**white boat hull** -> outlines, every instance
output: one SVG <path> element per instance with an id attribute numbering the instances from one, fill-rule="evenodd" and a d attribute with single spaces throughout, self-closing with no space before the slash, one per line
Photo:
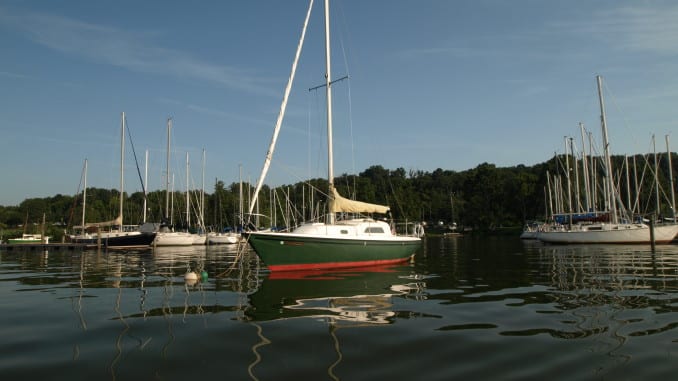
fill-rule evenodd
<path id="1" fill-rule="evenodd" d="M 570 230 L 558 230 L 542 231 L 538 233 L 537 238 L 541 241 L 546 243 L 567 244 L 651 244 L 651 235 L 650 226 L 643 224 L 596 224 L 577 226 Z M 654 239 L 655 243 L 660 244 L 670 243 L 678 234 L 678 225 L 660 225 L 654 227 Z"/>
<path id="2" fill-rule="evenodd" d="M 207 241 L 207 236 L 203 234 L 192 234 L 193 238 L 193 245 L 205 245 Z"/>
<path id="3" fill-rule="evenodd" d="M 239 242 L 240 238 L 240 234 L 228 233 L 222 234 L 218 233 L 208 234 L 208 240 L 209 244 L 235 244 Z"/>
<path id="4" fill-rule="evenodd" d="M 155 239 L 154 244 L 156 246 L 186 246 L 193 245 L 193 235 L 189 233 L 183 232 L 158 232 Z"/>
<path id="5" fill-rule="evenodd" d="M 534 240 L 538 239 L 538 236 L 539 232 L 537 231 L 530 231 L 526 230 L 522 232 L 520 236 L 520 239 L 530 240 Z"/>

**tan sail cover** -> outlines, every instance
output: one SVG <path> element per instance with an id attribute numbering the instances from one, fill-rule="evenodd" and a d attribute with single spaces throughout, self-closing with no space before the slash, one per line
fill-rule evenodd
<path id="1" fill-rule="evenodd" d="M 387 206 L 386 206 L 347 199 L 340 195 L 335 188 L 332 188 L 333 199 L 330 205 L 330 212 L 335 213 L 343 212 L 352 213 L 378 213 L 385 214 L 391 209 Z"/>
<path id="2" fill-rule="evenodd" d="M 110 221 L 93 223 L 87 223 L 85 224 L 84 228 L 97 227 L 119 226 L 123 225 L 122 224 L 122 218 L 123 217 L 119 216 L 115 219 Z M 75 229 L 82 229 L 83 227 L 84 226 L 74 226 Z"/>

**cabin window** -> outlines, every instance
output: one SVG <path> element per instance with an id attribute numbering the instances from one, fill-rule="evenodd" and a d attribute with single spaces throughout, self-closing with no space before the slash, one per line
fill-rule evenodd
<path id="1" fill-rule="evenodd" d="M 383 234 L 384 232 L 384 230 L 380 227 L 368 227 L 365 229 L 365 233 L 371 234 L 375 234 L 375 233 L 379 234 Z"/>
<path id="2" fill-rule="evenodd" d="M 340 229 L 340 234 L 348 234 L 348 230 L 342 229 L 341 231 Z"/>

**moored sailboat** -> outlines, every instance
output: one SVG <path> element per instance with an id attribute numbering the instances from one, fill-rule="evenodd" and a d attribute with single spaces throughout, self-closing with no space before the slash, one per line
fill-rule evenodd
<path id="1" fill-rule="evenodd" d="M 37 244 L 41 243 L 48 244 L 50 237 L 39 234 L 22 234 L 22 236 L 20 237 L 7 239 L 7 244 Z"/>
<path id="2" fill-rule="evenodd" d="M 240 234 L 233 232 L 211 232 L 207 234 L 207 242 L 210 244 L 237 244 L 240 240 Z"/>
<path id="3" fill-rule="evenodd" d="M 328 151 L 329 212 L 324 223 L 311 223 L 302 225 L 289 233 L 269 232 L 246 232 L 242 234 L 271 271 L 280 271 L 335 268 L 380 265 L 408 261 L 421 245 L 421 238 L 413 236 L 401 236 L 394 233 L 389 224 L 383 221 L 365 217 L 337 220 L 335 213 L 350 214 L 374 213 L 387 214 L 390 207 L 346 199 L 339 194 L 334 185 L 332 141 L 332 115 L 329 22 L 329 0 L 325 0 L 325 36 L 327 123 Z M 285 93 L 273 137 L 255 193 L 250 205 L 250 216 L 269 166 L 284 113 L 287 99 L 301 49 L 313 2 L 311 1 L 289 81 Z"/>
<path id="4" fill-rule="evenodd" d="M 144 232 L 140 231 L 138 226 L 123 226 L 124 177 L 124 142 L 126 119 L 123 111 L 121 126 L 121 156 L 119 213 L 117 218 L 111 221 L 92 223 L 85 223 L 86 186 L 87 161 L 85 161 L 84 174 L 85 172 L 85 185 L 83 191 L 83 204 L 82 225 L 74 228 L 81 229 L 81 233 L 70 235 L 69 238 L 71 242 L 86 244 L 94 244 L 103 246 L 109 248 L 140 248 L 149 247 L 155 238 L 155 233 L 151 232 Z M 109 228 L 103 232 L 101 228 Z"/>
<path id="5" fill-rule="evenodd" d="M 540 241 L 548 243 L 567 244 L 647 244 L 655 243 L 660 244 L 670 243 L 678 234 L 678 224 L 648 225 L 641 221 L 634 222 L 632 216 L 622 215 L 623 205 L 617 204 L 618 194 L 616 186 L 612 176 L 612 168 L 602 88 L 602 77 L 596 76 L 597 82 L 601 116 L 601 123 L 604 148 L 604 160 L 605 184 L 604 188 L 607 192 L 608 210 L 604 213 L 595 215 L 589 218 L 582 218 L 578 221 L 579 216 L 574 213 L 559 216 L 567 221 L 549 225 L 549 228 L 538 232 L 537 237 Z"/>
<path id="6" fill-rule="evenodd" d="M 172 122 L 171 118 L 168 118 L 167 125 L 167 144 L 166 181 L 165 218 L 162 224 L 161 223 L 154 242 L 152 243 L 156 246 L 189 246 L 194 244 L 194 237 L 190 232 L 175 231 L 170 220 L 170 193 L 169 189 L 170 169 L 171 141 L 171 132 Z"/>

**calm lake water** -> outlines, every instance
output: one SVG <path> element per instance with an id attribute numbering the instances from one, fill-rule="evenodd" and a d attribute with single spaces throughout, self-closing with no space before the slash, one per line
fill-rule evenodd
<path id="1" fill-rule="evenodd" d="M 514 238 L 429 237 L 413 263 L 394 267 L 315 273 L 269 273 L 250 252 L 236 262 L 236 252 L 229 246 L 166 248 L 142 252 L 0 251 L 0 373 L 3 379 L 148 380 L 227 379 L 232 380 L 449 380 L 462 379 L 489 380 L 624 380 L 675 379 L 678 375 L 678 245 L 658 246 L 654 254 L 646 246 L 547 246 Z M 205 271 L 207 276 L 193 285 L 183 279 L 188 269 Z"/>

